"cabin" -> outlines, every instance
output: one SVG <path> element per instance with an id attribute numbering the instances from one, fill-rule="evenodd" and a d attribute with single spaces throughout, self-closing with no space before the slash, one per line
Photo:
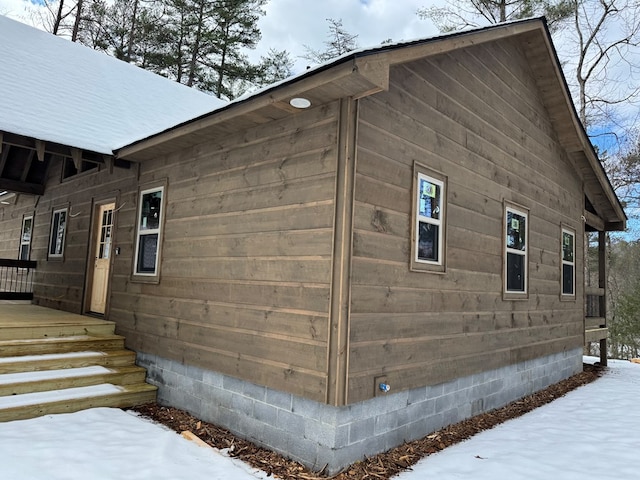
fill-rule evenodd
<path id="1" fill-rule="evenodd" d="M 37 262 L 32 285 L 33 304 L 113 321 L 158 390 L 158 402 L 183 409 L 318 470 L 333 473 L 356 461 L 529 394 L 581 371 L 584 344 L 596 341 L 606 348 L 605 275 L 597 285 L 585 285 L 585 232 L 600 231 L 600 273 L 606 269 L 604 232 L 625 229 L 626 215 L 576 114 L 544 19 L 532 19 L 356 51 L 235 101 L 226 104 L 106 56 L 0 17 L 2 72 L 0 193 L 0 258 Z M 586 303 L 600 305 L 587 318 Z M 43 89 L 42 71 L 52 80 Z M 98 62 L 100 69 L 77 68 Z"/>

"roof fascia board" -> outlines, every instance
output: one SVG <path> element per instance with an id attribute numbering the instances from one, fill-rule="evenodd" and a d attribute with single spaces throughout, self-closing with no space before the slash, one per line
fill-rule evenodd
<path id="1" fill-rule="evenodd" d="M 556 76 L 563 90 L 563 96 L 575 130 L 581 144 L 584 155 L 596 177 L 618 218 L 616 222 L 608 222 L 609 225 L 623 225 L 622 231 L 625 228 L 627 217 L 622 206 L 598 157 L 586 131 L 584 126 L 580 120 L 571 96 L 570 91 L 563 72 L 562 72 L 559 59 L 556 51 L 553 45 L 550 32 L 544 23 L 544 33 L 543 38 L 547 46 L 547 50 L 551 56 L 551 62 Z"/>
<path id="2" fill-rule="evenodd" d="M 497 40 L 503 37 L 510 37 L 534 31 L 541 31 L 545 29 L 543 20 L 538 18 L 515 23 L 502 24 L 488 27 L 484 29 L 457 32 L 446 35 L 388 47 L 384 46 L 376 50 L 367 51 L 357 54 L 358 61 L 362 62 L 373 56 L 386 57 L 385 63 L 390 66 L 410 62 L 426 57 L 450 52 L 456 50 Z"/>
<path id="3" fill-rule="evenodd" d="M 126 158 L 150 147 L 156 146 L 167 141 L 252 111 L 266 105 L 285 100 L 307 90 L 339 79 L 355 73 L 360 75 L 371 83 L 371 88 L 360 93 L 353 98 L 358 98 L 388 89 L 389 81 L 389 65 L 408 62 L 422 57 L 446 52 L 472 45 L 488 42 L 506 35 L 515 35 L 543 28 L 543 22 L 539 18 L 515 23 L 487 27 L 486 29 L 452 33 L 448 35 L 394 45 L 384 46 L 347 55 L 302 76 L 275 86 L 244 100 L 232 102 L 227 106 L 154 135 L 115 150 L 116 157 Z"/>
<path id="4" fill-rule="evenodd" d="M 257 109 L 282 101 L 287 101 L 291 98 L 306 91 L 324 84 L 341 79 L 353 74 L 355 67 L 353 60 L 351 60 L 302 78 L 293 82 L 282 85 L 246 99 L 230 103 L 229 105 L 209 114 L 205 114 L 199 118 L 174 127 L 168 130 L 116 150 L 115 153 L 118 158 L 126 158 L 146 149 L 163 143 L 179 137 L 223 122 L 235 117 L 252 112 Z"/>

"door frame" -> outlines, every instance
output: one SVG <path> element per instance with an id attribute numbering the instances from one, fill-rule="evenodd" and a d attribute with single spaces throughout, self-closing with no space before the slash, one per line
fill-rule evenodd
<path id="1" fill-rule="evenodd" d="M 107 319 L 109 318 L 110 297 L 114 263 L 117 228 L 117 217 L 116 213 L 118 210 L 119 194 L 106 197 L 100 197 L 92 199 L 90 221 L 90 225 L 85 272 L 83 303 L 83 314 L 87 314 Z M 99 214 L 100 207 L 111 203 L 115 205 L 113 218 L 112 237 L 112 253 L 109 259 L 109 273 L 107 279 L 107 289 L 104 314 L 91 311 L 91 298 L 92 292 L 97 239 L 100 234 L 101 218 Z"/>

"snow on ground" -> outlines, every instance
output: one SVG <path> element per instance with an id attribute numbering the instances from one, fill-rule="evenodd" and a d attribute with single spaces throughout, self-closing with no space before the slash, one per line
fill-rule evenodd
<path id="1" fill-rule="evenodd" d="M 142 419 L 130 413 L 111 408 L 97 408 L 70 414 L 48 415 L 43 417 L 0 424 L 0 452 L 1 478 L 15 480 L 173 480 L 181 479 L 236 480 L 267 478 L 265 474 L 255 471 L 239 460 L 231 459 L 212 449 L 200 446 L 161 426 Z"/>
<path id="2" fill-rule="evenodd" d="M 465 442 L 424 459 L 411 470 L 398 476 L 399 480 L 422 480 L 426 478 L 489 480 L 505 478 L 516 480 L 596 478 L 604 480 L 636 477 L 640 464 L 635 437 L 640 429 L 640 365 L 624 361 L 610 361 L 610 369 L 602 378 L 524 416 L 482 433 Z M 217 480 L 245 480 L 266 479 L 267 475 L 212 449 L 198 446 L 161 426 L 118 409 L 100 408 L 71 414 L 51 415 L 35 419 L 0 423 L 0 462 L 3 478 L 15 480 L 113 480 L 125 478 L 129 480 L 174 480 L 179 478 Z"/>
<path id="3" fill-rule="evenodd" d="M 637 435 L 640 430 L 640 365 L 624 361 L 609 361 L 610 371 L 600 379 L 522 417 L 507 422 L 491 430 L 485 431 L 469 440 L 422 460 L 411 471 L 400 476 L 401 480 L 421 480 L 425 478 L 491 480 L 506 478 L 510 480 L 533 480 L 538 479 L 573 480 L 582 478 L 611 479 L 636 478 L 640 467 L 640 459 L 637 448 Z"/>

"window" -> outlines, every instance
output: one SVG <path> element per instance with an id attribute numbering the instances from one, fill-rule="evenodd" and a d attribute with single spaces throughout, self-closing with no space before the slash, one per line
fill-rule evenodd
<path id="1" fill-rule="evenodd" d="M 63 256 L 67 222 L 67 208 L 61 208 L 53 211 L 50 237 L 48 253 L 48 258 L 62 258 Z"/>
<path id="2" fill-rule="evenodd" d="M 528 224 L 528 211 L 517 209 L 509 206 L 505 206 L 505 247 L 504 282 L 505 293 L 526 294 L 528 286 L 527 284 L 528 244 L 528 238 L 527 234 Z"/>
<path id="3" fill-rule="evenodd" d="M 421 271 L 444 272 L 445 268 L 445 227 L 446 177 L 418 164 L 414 164 L 414 212 L 413 225 L 411 269 Z"/>
<path id="4" fill-rule="evenodd" d="M 85 160 L 80 160 L 80 169 L 78 170 L 75 164 L 71 158 L 65 157 L 62 164 L 62 178 L 63 180 L 88 171 L 93 170 L 98 171 L 98 163 L 92 162 Z M 84 156 L 88 154 L 87 152 L 84 152 Z"/>
<path id="5" fill-rule="evenodd" d="M 25 216 L 23 219 L 20 240 L 19 256 L 19 260 L 29 260 L 30 256 L 30 251 L 31 241 L 33 226 L 33 216 Z"/>
<path id="6" fill-rule="evenodd" d="M 150 277 L 157 277 L 158 273 L 159 256 L 163 215 L 163 201 L 164 187 L 158 187 L 140 191 L 137 230 L 134 275 Z"/>
<path id="7" fill-rule="evenodd" d="M 562 295 L 566 297 L 575 295 L 575 232 L 566 228 L 562 228 L 561 235 L 562 239 L 561 252 L 562 252 L 561 267 Z"/>

